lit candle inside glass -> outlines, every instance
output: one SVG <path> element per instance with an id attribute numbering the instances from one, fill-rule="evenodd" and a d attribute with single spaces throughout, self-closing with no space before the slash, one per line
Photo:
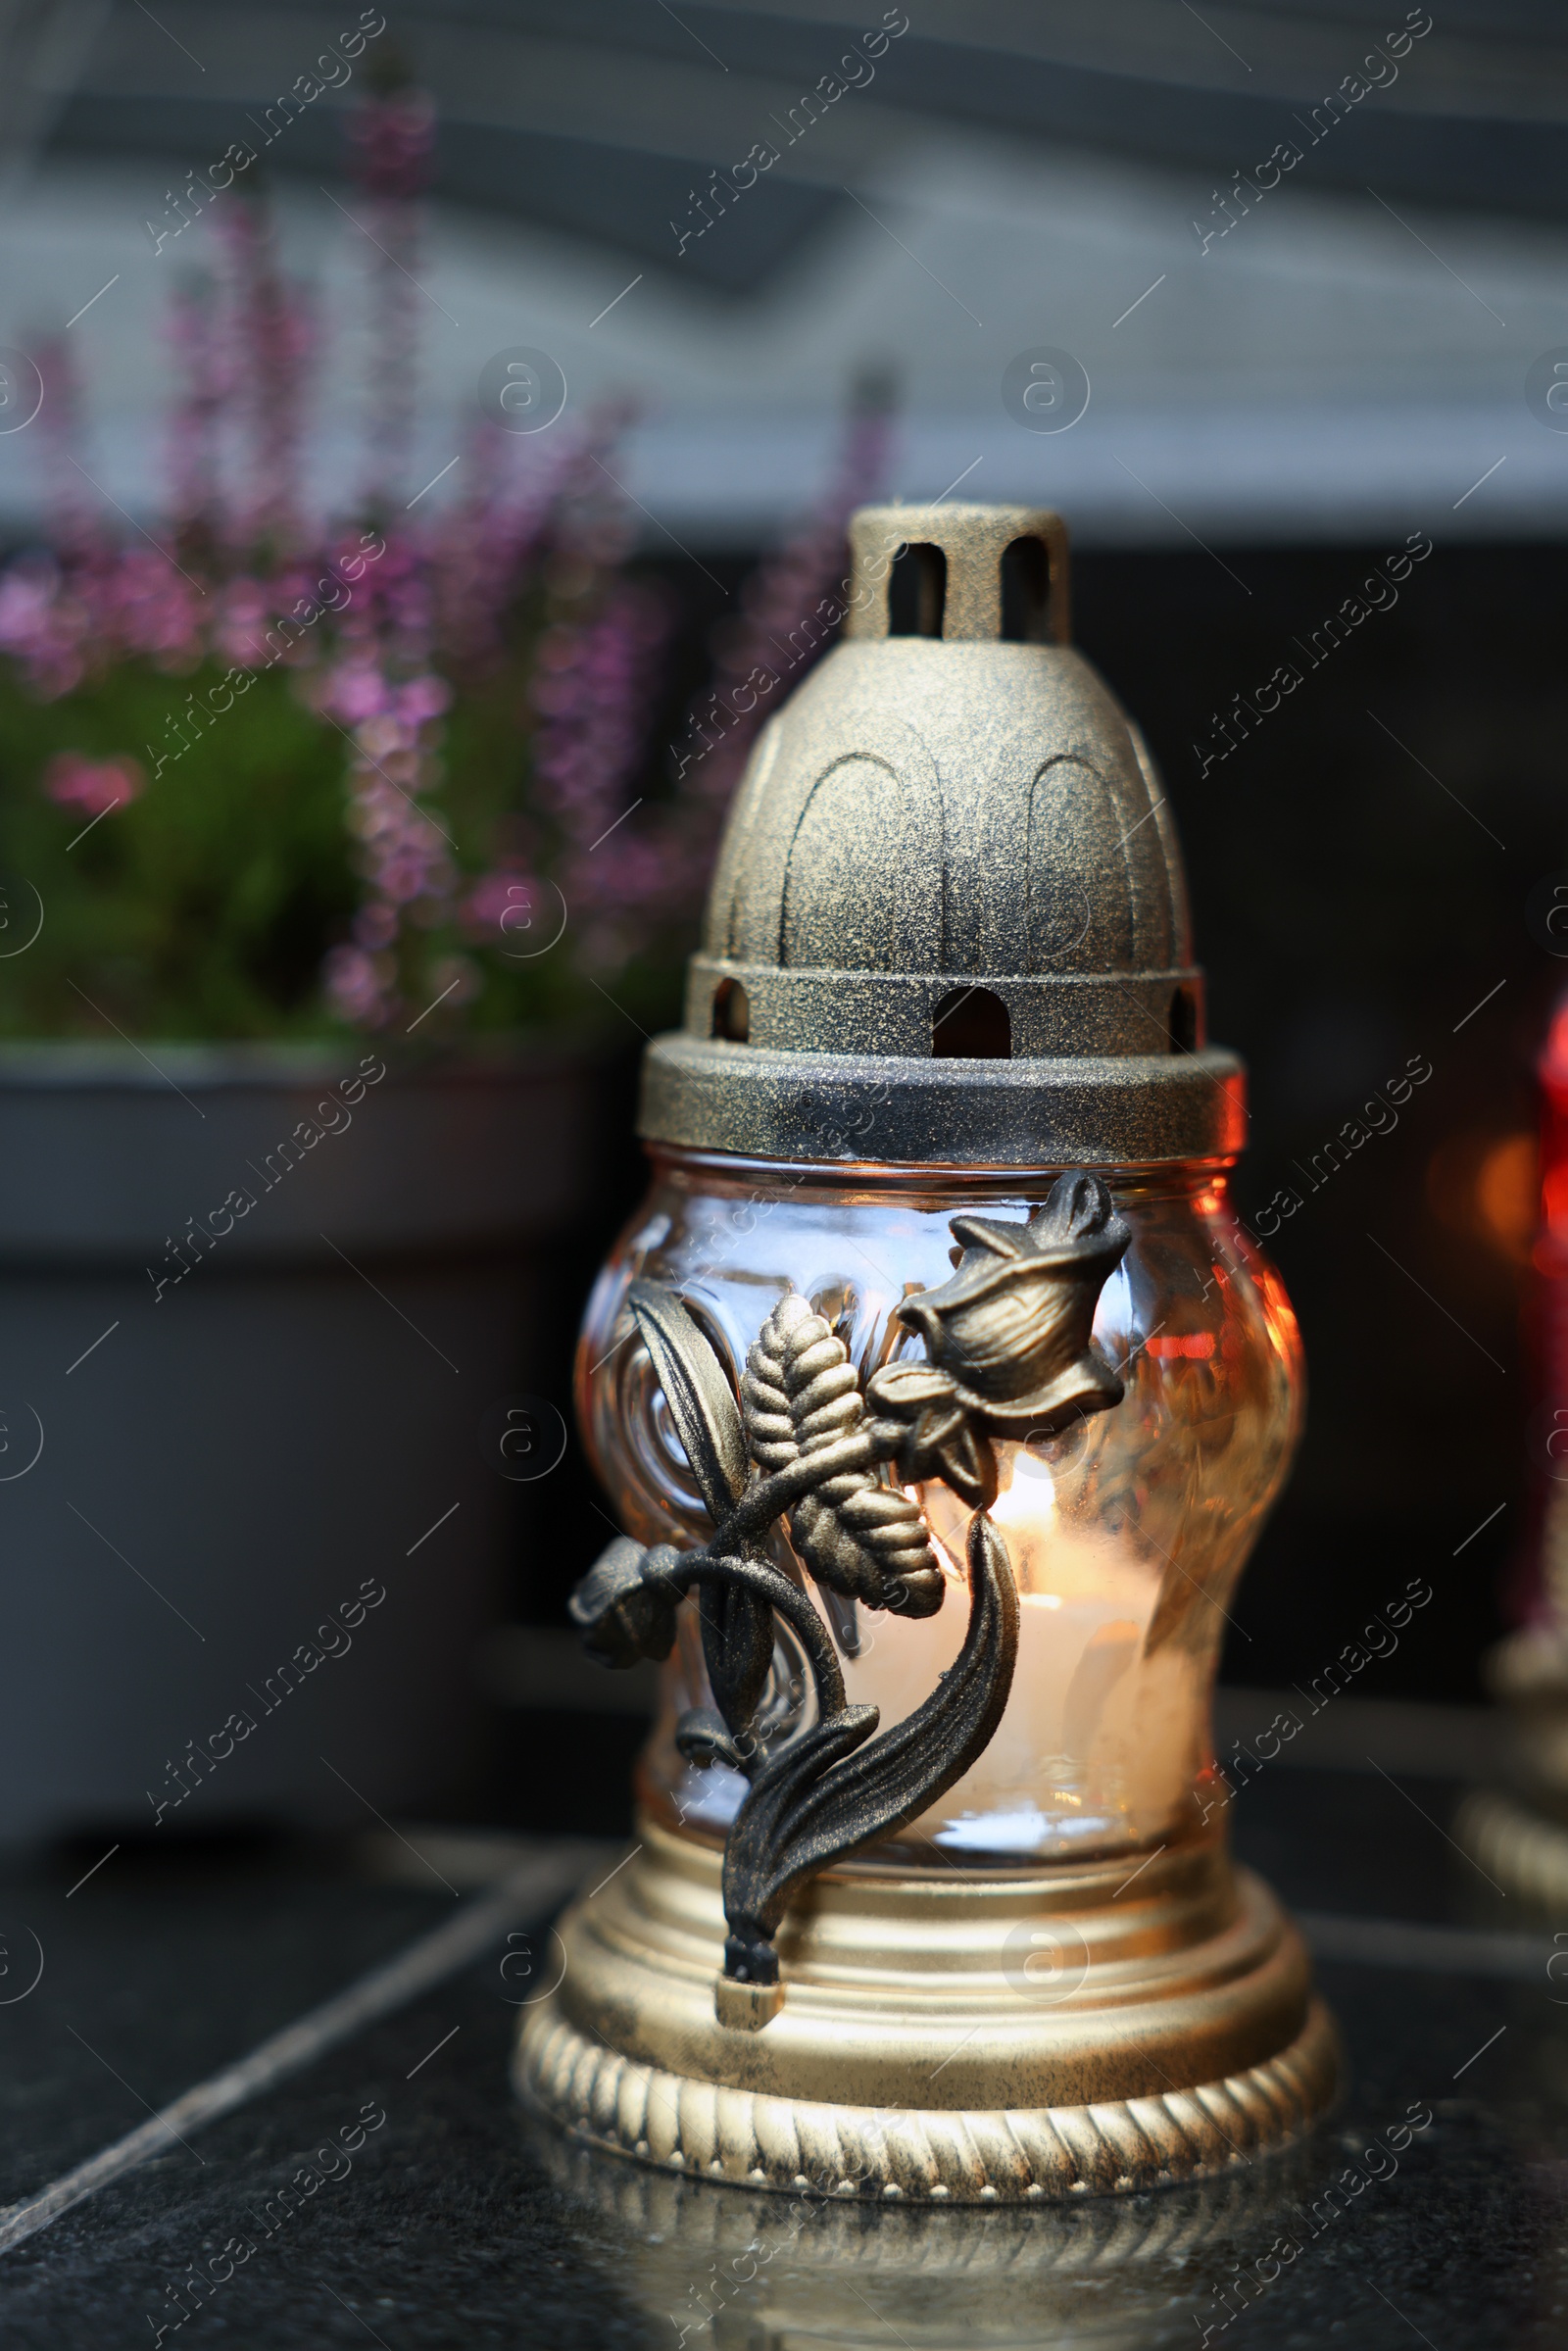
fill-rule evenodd
<path id="1" fill-rule="evenodd" d="M 1109 1179 L 1134 1242 L 1099 1299 L 1095 1343 L 1127 1386 L 1123 1402 L 1052 1438 L 998 1443 L 999 1491 L 991 1515 L 1005 1541 L 1021 1602 L 1018 1656 L 1008 1704 L 992 1741 L 969 1773 L 896 1840 L 906 1858 L 1054 1859 L 1149 1846 L 1202 1832 L 1199 1782 L 1209 1765 L 1208 1703 L 1230 1593 L 1288 1464 L 1298 1421 L 1298 1340 L 1285 1294 L 1230 1215 L 1224 1170 L 1213 1167 Z M 1018 1216 L 1048 1190 L 959 1182 L 948 1193 L 895 1179 L 883 1196 L 820 1170 L 740 1182 L 673 1158 L 662 1165 L 655 1199 L 601 1280 L 583 1336 L 584 1421 L 628 1528 L 642 1541 L 701 1542 L 707 1523 L 645 1351 L 617 1321 L 628 1281 L 642 1271 L 676 1288 L 738 1379 L 748 1348 L 777 1297 L 796 1287 L 840 1330 L 861 1374 L 921 1349 L 893 1309 L 913 1290 L 936 1288 L 951 1273 L 949 1218 L 961 1207 Z M 962 1562 L 969 1507 L 945 1484 L 915 1488 L 951 1587 L 941 1611 L 924 1619 L 865 1610 L 820 1592 L 781 1543 L 778 1562 L 804 1583 L 836 1640 L 850 1700 L 875 1702 L 886 1728 L 919 1707 L 962 1646 L 966 1615 Z M 687 1765 L 672 1745 L 676 1715 L 708 1700 L 695 1607 L 688 1603 L 666 1680 L 665 1707 L 640 1773 L 640 1793 L 663 1817 L 713 1833 L 727 1825 L 745 1789 L 737 1772 Z M 783 1643 L 764 1709 L 784 1739 L 806 1719 L 790 1702 L 791 1659 Z"/>

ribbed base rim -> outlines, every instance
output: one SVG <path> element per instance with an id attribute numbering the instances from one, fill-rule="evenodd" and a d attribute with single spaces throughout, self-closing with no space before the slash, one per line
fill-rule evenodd
<path id="1" fill-rule="evenodd" d="M 971 2204 L 1057 2201 L 1094 2194 L 1124 2194 L 1222 2172 L 1298 2137 L 1332 2104 L 1341 2072 L 1337 2033 L 1327 2007 L 1314 1997 L 1299 2035 L 1276 2056 L 1238 2075 L 1162 2095 L 1085 2106 L 982 2112 L 886 2110 L 758 2095 L 635 2063 L 575 2029 L 551 1999 L 524 2023 L 514 2063 L 514 2083 L 525 2101 L 584 2141 L 664 2170 L 756 2189 L 894 2201 Z"/>
<path id="2" fill-rule="evenodd" d="M 1537 1811 L 1521 1799 L 1499 1790 L 1474 1790 L 1461 1802 L 1452 1835 L 1462 1851 L 1506 1891 L 1550 1910 L 1568 1905 L 1568 1825 Z"/>

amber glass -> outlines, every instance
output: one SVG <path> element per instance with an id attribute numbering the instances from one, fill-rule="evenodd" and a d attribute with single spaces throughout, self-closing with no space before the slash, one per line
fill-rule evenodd
<path id="1" fill-rule="evenodd" d="M 1000 1442 L 1000 1491 L 992 1515 L 1005 1539 L 1021 1599 L 1020 1647 L 1009 1702 L 994 1740 L 967 1774 L 898 1840 L 901 1859 L 1006 1864 L 1124 1851 L 1200 1834 L 1211 1771 L 1209 1702 L 1230 1597 L 1262 1520 L 1283 1483 L 1299 1428 L 1302 1383 L 1297 1325 L 1279 1278 L 1240 1230 L 1229 1205 L 1226 1164 L 1106 1172 L 1134 1241 L 1099 1299 L 1094 1342 L 1125 1379 L 1125 1400 L 1057 1437 Z M 863 1379 L 884 1362 L 924 1352 L 893 1310 L 911 1290 L 935 1288 L 951 1275 L 949 1217 L 966 1208 L 1021 1218 L 1045 1200 L 1056 1170 L 989 1172 L 805 1167 L 660 1151 L 649 1196 L 608 1263 L 591 1299 L 578 1358 L 578 1411 L 596 1466 L 628 1531 L 643 1542 L 702 1543 L 709 1526 L 649 1358 L 624 1304 L 627 1284 L 641 1274 L 678 1292 L 738 1384 L 748 1348 L 778 1297 L 794 1287 L 836 1326 Z M 944 1485 L 916 1488 L 951 1585 L 939 1613 L 922 1620 L 867 1611 L 816 1590 L 780 1539 L 779 1560 L 812 1595 L 842 1654 L 849 1699 L 875 1702 L 887 1727 L 919 1705 L 959 1649 L 966 1622 L 965 1505 Z M 674 1746 L 673 1724 L 686 1707 L 710 1702 L 691 1601 L 664 1676 L 662 1711 L 639 1769 L 639 1795 L 660 1817 L 705 1835 L 722 1831 L 745 1789 L 733 1771 L 688 1767 Z M 809 1719 L 809 1685 L 791 1642 L 780 1641 L 760 1719 L 774 1746 Z"/>

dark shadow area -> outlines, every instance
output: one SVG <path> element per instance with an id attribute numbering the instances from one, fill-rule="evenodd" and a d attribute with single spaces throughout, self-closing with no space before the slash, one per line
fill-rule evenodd
<path id="1" fill-rule="evenodd" d="M 952 990 L 936 1005 L 932 1019 L 932 1053 L 934 1057 L 1007 1059 L 1011 1057 L 1010 1018 L 1005 1004 L 992 991 L 973 985 Z"/>
<path id="2" fill-rule="evenodd" d="M 1534 1058 L 1567 968 L 1530 935 L 1526 906 L 1541 878 L 1568 863 L 1568 819 L 1559 775 L 1568 688 L 1553 650 L 1568 614 L 1568 573 L 1555 547 L 1440 547 L 1331 651 L 1313 656 L 1316 636 L 1398 541 L 1384 548 L 1225 551 L 1250 595 L 1204 555 L 1089 553 L 1075 566 L 1077 638 L 1142 726 L 1164 777 L 1185 849 L 1212 1038 L 1241 1052 L 1250 1068 L 1252 1125 L 1236 1198 L 1284 1275 L 1301 1326 L 1310 1370 L 1307 1431 L 1295 1476 L 1239 1590 L 1225 1676 L 1274 1687 L 1309 1681 L 1410 1578 L 1429 1579 L 1437 1594 L 1378 1672 L 1378 1695 L 1475 1696 L 1479 1653 L 1500 1628 L 1498 1590 L 1528 1512 L 1525 1429 L 1531 1399 L 1520 1333 L 1526 1267 Z M 1287 662 L 1301 679 L 1271 713 L 1258 690 Z M 1430 1065 L 1401 1102 L 1397 1081 Z"/>

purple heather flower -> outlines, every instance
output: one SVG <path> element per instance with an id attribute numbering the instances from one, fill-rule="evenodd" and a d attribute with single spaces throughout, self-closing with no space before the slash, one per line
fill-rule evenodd
<path id="1" fill-rule="evenodd" d="M 627 788 L 642 747 L 657 659 L 668 631 L 663 604 L 652 591 L 629 583 L 612 588 L 599 612 L 585 622 L 557 622 L 540 642 L 531 699 L 541 720 L 535 736 L 534 772 L 542 803 L 556 818 L 573 849 L 585 857 L 623 811 Z"/>
<path id="2" fill-rule="evenodd" d="M 173 289 L 168 334 L 184 383 L 181 396 L 170 414 L 168 440 L 169 507 L 177 530 L 186 538 L 199 531 L 210 537 L 218 532 L 220 435 L 225 402 L 224 372 L 220 364 L 217 296 L 211 284 L 196 280 Z"/>
<path id="3" fill-rule="evenodd" d="M 326 672 L 318 696 L 319 707 L 341 723 L 353 727 L 379 713 L 385 707 L 390 690 L 378 666 L 364 658 L 356 658 L 340 663 Z"/>
<path id="4" fill-rule="evenodd" d="M 368 194 L 378 199 L 412 199 L 423 193 L 428 185 L 434 142 L 435 109 L 427 94 L 406 87 L 390 94 L 363 96 L 350 122 L 350 136 L 354 146 L 355 178 Z"/>
<path id="5" fill-rule="evenodd" d="M 701 889 L 714 818 L 747 748 L 738 729 L 695 768 L 670 808 L 633 808 L 670 619 L 661 594 L 624 574 L 636 518 L 600 465 L 629 421 L 626 409 L 607 408 L 533 444 L 481 422 L 466 445 L 454 500 L 391 524 L 371 564 L 355 529 L 308 529 L 301 515 L 302 401 L 315 331 L 300 295 L 282 280 L 266 204 L 238 194 L 213 213 L 220 259 L 214 291 L 181 293 L 172 330 L 185 384 L 173 420 L 170 484 L 180 564 L 143 543 L 117 548 L 69 455 L 75 411 L 63 352 L 47 355 L 45 437 L 55 481 L 54 554 L 19 559 L 0 572 L 0 644 L 38 696 L 64 697 L 125 659 L 176 673 L 207 660 L 246 669 L 288 668 L 294 691 L 346 735 L 346 826 L 363 894 L 348 936 L 324 959 L 322 982 L 334 1012 L 364 1029 L 385 1028 L 416 990 L 460 1005 L 478 989 L 482 965 L 448 953 L 453 930 L 494 948 L 520 900 L 549 881 L 574 909 L 566 955 L 587 972 L 612 974 L 688 911 Z M 418 198 L 427 178 L 433 122 L 427 100 L 407 91 L 364 105 L 355 132 L 366 220 L 384 257 L 372 263 L 372 498 L 378 512 L 395 506 L 412 425 L 417 327 L 406 269 L 417 269 Z M 495 823 L 480 875 L 459 874 L 439 811 L 450 678 L 473 677 L 525 651 L 530 800 Z M 754 580 L 718 652 L 718 686 L 742 679 L 836 578 L 844 512 L 875 484 L 886 422 L 862 417 L 823 515 Z M 71 755 L 45 778 L 50 797 L 73 809 L 116 806 L 132 766 Z M 311 620 L 282 653 L 278 622 L 312 607 L 326 563 L 354 583 L 346 606 Z"/>
<path id="6" fill-rule="evenodd" d="M 390 507 L 405 470 L 413 435 L 420 322 L 414 307 L 418 298 L 419 199 L 428 181 L 434 135 L 434 107 L 425 93 L 407 88 L 388 95 L 366 94 L 351 117 L 350 133 L 355 152 L 355 174 L 367 200 L 365 224 L 371 242 L 372 302 L 368 497 L 371 506 Z"/>
<path id="7" fill-rule="evenodd" d="M 56 755 L 46 766 L 42 781 L 44 793 L 60 807 L 94 818 L 140 796 L 146 787 L 146 773 L 140 762 L 130 758 L 96 761 L 75 751 Z"/>
<path id="8" fill-rule="evenodd" d="M 416 728 L 427 721 L 441 716 L 451 705 L 452 692 L 446 681 L 432 672 L 428 672 L 394 690 L 394 705 L 398 718 L 405 726 Z"/>
<path id="9" fill-rule="evenodd" d="M 244 573 L 213 591 L 216 608 L 211 623 L 212 645 L 217 657 L 231 664 L 244 667 L 262 666 L 269 657 L 264 638 L 274 617 L 275 600 L 271 587 L 254 577 Z"/>
<path id="10" fill-rule="evenodd" d="M 354 1026 L 370 1029 L 384 1025 L 390 1015 L 393 973 L 390 957 L 374 956 L 354 946 L 343 944 L 329 951 L 323 973 L 328 1001 L 341 1017 Z"/>
<path id="11" fill-rule="evenodd" d="M 16 659 L 32 690 L 44 701 L 59 699 L 81 682 L 86 673 L 90 617 L 81 600 L 71 592 L 56 562 L 48 557 L 23 557 L 0 579 L 0 647 Z"/>
<path id="12" fill-rule="evenodd" d="M 217 208 L 212 218 L 223 259 L 226 305 L 221 346 L 211 367 L 214 396 L 233 414 L 244 437 L 242 491 L 227 523 L 227 535 L 242 554 L 263 545 L 275 553 L 294 544 L 300 534 L 301 465 L 307 364 L 317 339 L 305 295 L 280 275 L 270 210 L 253 195 L 237 191 L 230 203 Z"/>
<path id="13" fill-rule="evenodd" d="M 474 883 L 461 903 L 460 916 L 467 935 L 477 943 L 503 947 L 511 945 L 511 935 L 530 924 L 535 907 L 544 894 L 536 878 L 519 864 L 497 867 Z"/>

